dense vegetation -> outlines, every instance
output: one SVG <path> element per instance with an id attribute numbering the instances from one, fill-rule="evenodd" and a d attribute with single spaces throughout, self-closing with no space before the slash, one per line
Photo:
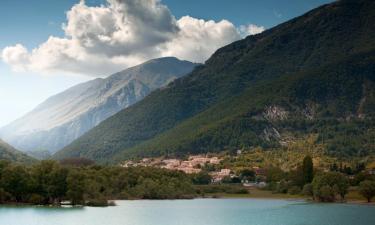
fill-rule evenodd
<path id="1" fill-rule="evenodd" d="M 51 204 L 59 205 L 63 201 L 69 201 L 73 204 L 88 205 L 106 205 L 108 199 L 167 199 L 190 198 L 195 196 L 196 192 L 193 186 L 192 179 L 184 173 L 152 168 L 135 168 L 105 167 L 93 165 L 79 166 L 69 166 L 66 164 L 62 165 L 54 161 L 45 161 L 29 166 L 14 164 L 4 161 L 0 161 L 0 203 L 26 203 L 46 205 Z"/>
<path id="2" fill-rule="evenodd" d="M 32 158 L 23 153 L 22 153 L 6 143 L 1 140 L 0 141 L 0 160 L 6 160 L 14 162 L 27 163 L 31 163 L 37 161 Z"/>
<path id="3" fill-rule="evenodd" d="M 296 169 L 286 172 L 276 167 L 268 169 L 267 178 L 268 184 L 266 188 L 273 191 L 275 193 L 286 193 L 294 195 L 301 194 L 312 197 L 312 199 L 323 202 L 346 201 L 346 196 L 349 192 L 351 186 L 358 190 L 360 194 L 370 202 L 373 197 L 375 197 L 375 175 L 371 175 L 364 171 L 363 172 L 363 167 L 360 166 L 353 170 L 346 167 L 345 168 L 341 167 L 340 168 L 333 166 L 329 172 L 325 172 L 314 168 L 312 159 L 308 156 L 306 156 L 301 164 Z"/>
<path id="4" fill-rule="evenodd" d="M 325 172 L 315 167 L 311 156 L 306 156 L 294 169 L 286 171 L 276 166 L 270 166 L 264 169 L 265 173 L 258 174 L 250 168 L 251 163 L 233 172 L 230 176 L 225 177 L 218 183 L 213 183 L 209 172 L 216 169 L 208 166 L 202 167 L 202 173 L 188 175 L 182 172 L 148 167 L 133 167 L 127 168 L 111 166 L 99 166 L 89 160 L 77 159 L 70 159 L 59 162 L 53 161 L 44 161 L 31 165 L 24 165 L 12 163 L 8 161 L 0 161 L 0 204 L 8 204 L 12 203 L 21 204 L 51 205 L 70 204 L 74 205 L 107 206 L 111 199 L 185 199 L 197 197 L 219 197 L 223 195 L 241 195 L 252 196 L 252 191 L 242 186 L 242 182 L 267 182 L 265 189 L 271 191 L 276 194 L 307 195 L 318 201 L 331 202 L 339 199 L 344 201 L 350 186 L 355 188 L 362 196 L 370 202 L 375 195 L 375 176 L 368 174 L 362 164 L 357 164 L 354 168 L 340 165 L 332 164 L 331 171 Z"/>
<path id="5" fill-rule="evenodd" d="M 55 155 L 55 158 L 74 157 L 82 156 L 104 162 L 110 162 L 136 156 L 169 155 L 181 155 L 198 152 L 210 152 L 260 146 L 265 149 L 279 147 L 280 143 L 289 141 L 304 135 L 318 134 L 326 152 L 331 155 L 343 157 L 362 156 L 373 154 L 375 137 L 373 120 L 375 101 L 374 87 L 375 25 L 375 2 L 370 0 L 344 0 L 323 6 L 295 19 L 255 36 L 251 36 L 220 49 L 203 65 L 194 70 L 189 76 L 177 80 L 164 89 L 156 91 L 139 103 L 115 115 Z"/>
<path id="6" fill-rule="evenodd" d="M 375 63 L 375 54 L 364 54 L 354 59 L 350 59 L 307 74 L 303 73 L 296 75 L 293 79 L 287 78 L 279 79 L 275 82 L 261 84 L 250 89 L 239 97 L 222 102 L 156 137 L 134 147 L 119 155 L 115 155 L 113 159 L 127 157 L 134 155 L 158 155 L 162 153 L 175 154 L 181 153 L 218 152 L 224 150 L 233 150 L 258 146 L 265 148 L 280 147 L 280 141 L 294 139 L 304 135 L 315 134 L 319 135 L 317 142 L 323 144 L 327 153 L 334 156 L 343 157 L 365 156 L 375 154 L 375 125 L 372 117 L 361 119 L 354 118 L 346 120 L 342 119 L 354 114 L 362 97 L 358 92 L 362 92 L 362 85 L 367 79 L 375 82 Z M 263 113 L 267 105 L 275 105 L 287 114 L 287 118 L 268 119 Z M 306 83 L 312 83 L 308 80 L 313 77 L 331 88 L 326 88 L 322 85 L 313 86 L 309 89 L 299 87 Z M 312 117 L 306 116 L 304 112 L 308 102 L 315 108 Z M 340 102 L 336 102 L 336 97 L 354 99 L 357 95 L 357 100 Z M 353 72 L 353 67 L 364 72 L 359 76 Z M 356 80 L 356 85 L 349 87 L 346 83 L 352 80 Z M 305 94 L 295 94 L 300 88 L 309 93 Z M 341 67 L 340 78 L 332 79 Z M 315 92 L 320 93 L 319 100 L 315 100 Z M 272 91 L 266 88 L 270 86 L 274 87 Z"/>

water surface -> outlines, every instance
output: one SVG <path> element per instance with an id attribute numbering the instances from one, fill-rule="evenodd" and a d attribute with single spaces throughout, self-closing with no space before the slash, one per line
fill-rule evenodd
<path id="1" fill-rule="evenodd" d="M 98 208 L 87 207 L 83 208 L 55 208 L 33 207 L 0 207 L 0 225 L 375 225 L 375 206 L 370 206 L 343 204 L 321 204 L 307 203 L 298 201 L 280 200 L 245 199 L 198 199 L 194 200 L 152 201 L 118 201 L 116 207 Z"/>

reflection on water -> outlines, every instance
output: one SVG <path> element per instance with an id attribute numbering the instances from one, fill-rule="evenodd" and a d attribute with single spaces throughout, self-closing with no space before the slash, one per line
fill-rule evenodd
<path id="1" fill-rule="evenodd" d="M 195 200 L 146 201 L 117 201 L 118 206 L 105 208 L 79 207 L 60 208 L 52 207 L 46 207 L 6 206 L 0 207 L 0 225 L 160 225 L 279 225 L 375 225 L 375 206 L 366 206 L 343 204 L 314 204 L 298 201 L 250 199 L 197 199 Z"/>

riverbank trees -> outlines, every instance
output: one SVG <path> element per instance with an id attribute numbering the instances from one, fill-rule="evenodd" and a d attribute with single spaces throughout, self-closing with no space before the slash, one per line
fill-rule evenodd
<path id="1" fill-rule="evenodd" d="M 359 186 L 359 192 L 362 196 L 366 198 L 368 202 L 371 202 L 372 198 L 375 197 L 375 181 L 365 180 L 367 181 L 362 181 Z"/>
<path id="2" fill-rule="evenodd" d="M 31 166 L 17 165 L 4 161 L 0 163 L 0 203 L 24 203 L 45 205 L 54 204 L 59 204 L 63 201 L 68 201 L 74 205 L 106 205 L 108 199 L 167 199 L 190 198 L 195 196 L 196 192 L 192 184 L 192 179 L 187 175 L 181 172 L 152 168 L 146 168 L 142 167 L 138 168 L 107 167 L 94 165 L 75 167 L 77 166 L 64 166 L 54 161 L 43 161 Z"/>

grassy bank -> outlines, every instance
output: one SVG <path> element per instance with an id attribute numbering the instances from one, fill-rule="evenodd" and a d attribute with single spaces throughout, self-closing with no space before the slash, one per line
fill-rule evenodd
<path id="1" fill-rule="evenodd" d="M 253 198 L 272 199 L 307 199 L 305 196 L 301 195 L 295 195 L 276 193 L 272 193 L 272 191 L 258 189 L 256 188 L 251 188 L 250 190 L 249 188 L 249 193 L 245 194 L 229 193 L 218 193 L 217 196 L 223 198 Z"/>
<path id="2" fill-rule="evenodd" d="M 311 200 L 309 197 L 301 195 L 295 195 L 278 193 L 274 193 L 271 191 L 258 189 L 256 188 L 250 188 L 252 189 L 248 189 L 250 193 L 226 193 L 224 192 L 220 193 L 216 193 L 212 196 L 214 197 L 221 198 L 235 198 L 264 199 L 290 199 L 307 200 Z M 346 200 L 342 203 L 359 204 L 369 204 L 374 205 L 374 203 L 367 203 L 366 199 L 361 196 L 358 191 L 354 188 L 352 188 L 348 193 L 346 197 Z"/>

